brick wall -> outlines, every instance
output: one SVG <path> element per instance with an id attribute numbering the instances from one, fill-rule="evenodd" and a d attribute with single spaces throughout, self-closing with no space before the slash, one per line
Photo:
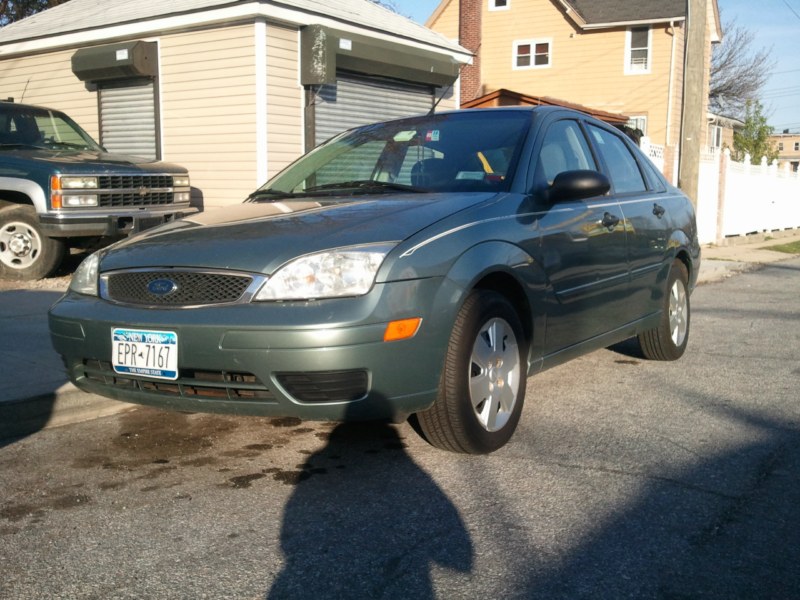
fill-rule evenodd
<path id="1" fill-rule="evenodd" d="M 461 102 L 472 100 L 482 95 L 480 63 L 481 27 L 482 7 L 484 0 L 459 0 L 459 43 L 474 54 L 473 63 L 462 68 L 461 75 Z"/>

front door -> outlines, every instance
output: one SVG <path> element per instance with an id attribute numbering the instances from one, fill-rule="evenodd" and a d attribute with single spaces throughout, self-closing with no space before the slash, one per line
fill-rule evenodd
<path id="1" fill-rule="evenodd" d="M 535 200 L 543 212 L 538 224 L 542 236 L 540 259 L 553 292 L 547 312 L 545 344 L 545 355 L 553 354 L 612 330 L 626 322 L 625 307 L 628 278 L 625 223 L 619 204 L 609 195 L 580 200 L 561 200 L 551 204 L 544 194 L 537 194 Z M 599 170 L 580 125 L 577 121 L 567 119 L 554 122 L 548 128 L 536 161 L 534 190 L 546 190 L 559 172 L 575 170 Z"/>

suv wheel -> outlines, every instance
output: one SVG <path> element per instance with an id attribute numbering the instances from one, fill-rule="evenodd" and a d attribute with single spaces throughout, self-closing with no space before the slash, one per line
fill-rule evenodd
<path id="1" fill-rule="evenodd" d="M 65 243 L 61 240 L 42 235 L 33 206 L 12 206 L 0 210 L 0 278 L 16 280 L 33 280 L 47 277 L 60 265 L 65 253 Z"/>

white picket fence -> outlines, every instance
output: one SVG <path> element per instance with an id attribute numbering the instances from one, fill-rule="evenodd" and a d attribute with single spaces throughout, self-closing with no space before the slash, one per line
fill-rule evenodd
<path id="1" fill-rule="evenodd" d="M 698 235 L 701 244 L 722 243 L 730 237 L 800 228 L 800 173 L 790 171 L 787 163 L 786 169 L 779 169 L 776 162 L 768 166 L 766 158 L 762 159 L 761 165 L 751 165 L 749 155 L 742 164 L 732 161 L 729 149 L 701 156 L 697 210 Z"/>

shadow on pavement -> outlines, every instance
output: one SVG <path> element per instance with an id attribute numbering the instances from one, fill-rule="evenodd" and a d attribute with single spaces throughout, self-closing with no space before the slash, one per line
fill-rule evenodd
<path id="1" fill-rule="evenodd" d="M 575 545 L 559 567 L 529 576 L 524 586 L 532 597 L 568 599 L 593 598 L 730 599 L 774 598 L 797 598 L 800 585 L 800 519 L 796 508 L 800 503 L 800 430 L 795 422 L 773 421 L 724 405 L 722 400 L 697 399 L 697 405 L 709 414 L 750 430 L 753 442 L 740 447 L 721 449 L 717 457 L 679 472 L 650 475 L 636 500 L 602 523 L 583 542 Z"/>
<path id="2" fill-rule="evenodd" d="M 47 321 L 47 310 L 62 295 L 60 291 L 12 289 L 0 292 L 0 339 L 4 341 L 0 346 L 0 422 L 0 447 L 19 437 L 31 434 L 43 428 L 50 419 L 56 398 L 56 391 L 68 380 L 61 360 L 51 346 Z"/>
<path id="3" fill-rule="evenodd" d="M 310 456 L 301 467 L 308 480 L 301 481 L 285 507 L 279 545 L 285 557 L 284 567 L 267 594 L 268 599 L 301 598 L 411 598 L 422 600 L 435 598 L 430 572 L 434 564 L 463 573 L 469 573 L 473 565 L 472 542 L 457 509 L 429 475 L 419 468 L 409 455 L 395 428 L 386 422 L 342 423 L 331 431 L 326 447 Z"/>

